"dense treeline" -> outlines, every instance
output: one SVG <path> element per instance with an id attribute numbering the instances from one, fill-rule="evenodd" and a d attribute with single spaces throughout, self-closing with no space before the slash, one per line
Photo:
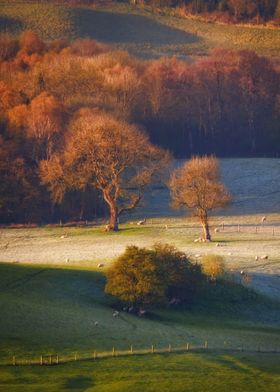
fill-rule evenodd
<path id="1" fill-rule="evenodd" d="M 278 155 L 280 142 L 279 117 L 280 111 L 279 72 L 270 60 L 258 56 L 252 52 L 217 50 L 208 57 L 190 64 L 177 59 L 139 60 L 125 52 L 115 50 L 94 40 L 79 39 L 70 44 L 62 40 L 45 43 L 31 31 L 26 31 L 17 39 L 4 35 L 0 37 L 0 206 L 0 219 L 5 222 L 28 221 L 44 221 L 62 219 L 89 219 L 104 214 L 105 208 L 98 191 L 85 186 L 67 193 L 60 207 L 54 206 L 40 176 L 40 162 L 47 161 L 55 154 L 63 149 L 72 125 L 83 111 L 99 114 L 105 112 L 118 119 L 145 127 L 153 142 L 174 151 L 176 156 L 186 157 L 196 153 L 214 153 L 221 156 Z"/>
<path id="2" fill-rule="evenodd" d="M 267 21 L 273 19 L 279 22 L 280 20 L 280 0 L 128 0 L 129 3 L 134 4 L 146 4 L 159 9 L 165 7 L 176 7 L 180 11 L 182 15 L 187 14 L 204 14 L 214 15 L 216 19 L 221 19 L 225 21 L 252 21 L 258 23 Z"/>
<path id="3" fill-rule="evenodd" d="M 220 20 L 226 22 L 244 22 L 263 23 L 269 21 L 273 21 L 279 24 L 280 20 L 280 0 L 53 0 L 53 2 L 74 5 L 99 6 L 104 6 L 109 5 L 112 3 L 125 3 L 142 6 L 146 5 L 151 7 L 154 12 L 166 8 L 174 8 L 180 16 L 189 15 L 201 15 L 214 20 Z M 28 0 L 35 2 L 48 2 L 45 0 Z"/>

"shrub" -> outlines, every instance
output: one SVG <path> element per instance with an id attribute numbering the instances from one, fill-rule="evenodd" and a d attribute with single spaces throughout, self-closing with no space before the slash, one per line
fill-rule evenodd
<path id="1" fill-rule="evenodd" d="M 202 269 L 206 276 L 208 276 L 211 280 L 215 280 L 219 277 L 223 275 L 225 271 L 225 265 L 224 260 L 221 256 L 215 255 L 213 255 L 209 254 L 211 255 L 207 255 L 202 258 Z"/>
<path id="2" fill-rule="evenodd" d="M 155 244 L 152 249 L 140 248 L 133 246 L 127 247 L 125 251 L 116 261 L 107 273 L 107 283 L 105 289 L 106 292 L 115 296 L 122 300 L 135 306 L 139 306 L 149 304 L 167 303 L 168 301 L 176 299 L 176 302 L 189 301 L 194 295 L 203 280 L 203 276 L 200 265 L 191 263 L 186 254 L 169 245 Z"/>

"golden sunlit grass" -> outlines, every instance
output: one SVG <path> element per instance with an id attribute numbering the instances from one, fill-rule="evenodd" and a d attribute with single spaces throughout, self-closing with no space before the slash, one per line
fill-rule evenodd
<path id="1" fill-rule="evenodd" d="M 260 54 L 279 57 L 280 35 L 280 29 L 269 29 L 264 27 L 240 26 L 209 23 L 190 18 L 181 18 L 167 13 L 153 14 L 148 9 L 134 8 L 123 5 L 116 5 L 97 10 L 92 8 L 41 3 L 30 3 L 26 2 L 1 0 L 0 20 L 1 30 L 15 33 L 27 29 L 32 29 L 41 35 L 44 39 L 90 37 L 115 44 L 119 47 L 130 50 L 141 55 L 150 57 L 162 55 L 195 56 L 206 55 L 211 48 L 219 47 L 233 49 L 248 49 L 253 50 Z"/>

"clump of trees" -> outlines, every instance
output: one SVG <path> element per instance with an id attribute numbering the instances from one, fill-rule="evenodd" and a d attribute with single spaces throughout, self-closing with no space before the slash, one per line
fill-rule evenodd
<path id="1" fill-rule="evenodd" d="M 204 239 L 210 242 L 211 238 L 209 227 L 209 212 L 214 209 L 227 206 L 231 201 L 231 197 L 230 193 L 221 181 L 218 160 L 213 156 L 205 156 L 203 157 L 194 157 L 188 161 L 181 167 L 174 171 L 174 172 L 169 183 L 173 205 L 178 208 L 185 207 L 192 212 L 192 214 L 198 218 L 203 228 Z"/>
<path id="2" fill-rule="evenodd" d="M 0 216 L 1 222 L 44 222 L 63 219 L 92 219 L 114 210 L 115 216 L 137 202 L 144 188 L 154 177 L 156 172 L 168 161 L 166 153 L 155 145 L 171 150 L 178 157 L 216 153 L 221 156 L 277 155 L 280 140 L 279 127 L 279 71 L 272 61 L 248 51 L 214 51 L 208 58 L 190 63 L 174 59 L 142 60 L 93 40 L 80 39 L 70 43 L 64 40 L 45 42 L 32 31 L 27 31 L 17 38 L 5 34 L 0 36 Z M 114 142 L 94 143 L 103 138 L 99 125 L 102 121 L 107 124 L 117 124 L 118 133 L 111 130 L 112 138 L 121 137 L 127 147 L 130 162 L 117 178 L 122 182 L 120 189 L 116 190 L 116 197 L 112 197 L 113 188 L 109 190 L 111 196 L 107 198 L 108 189 L 97 180 L 95 162 L 89 172 L 90 150 L 98 153 L 99 159 L 107 157 L 107 169 Z M 131 143 L 125 142 L 127 134 L 138 134 L 137 138 L 128 136 Z M 111 219 L 110 227 L 116 227 L 115 218 Z M 115 142 L 115 147 L 121 155 L 120 145 Z M 117 161 L 111 159 L 112 168 Z M 87 155 L 81 155 L 84 148 Z"/>
<path id="3" fill-rule="evenodd" d="M 200 265 L 192 263 L 186 254 L 177 250 L 175 247 L 165 244 L 156 244 L 150 249 L 133 246 L 127 247 L 125 251 L 109 269 L 106 273 L 107 281 L 105 289 L 106 293 L 110 294 L 131 305 L 137 308 L 146 305 L 164 304 L 168 303 L 188 302 L 192 301 L 204 281 L 204 277 Z"/>
<path id="4" fill-rule="evenodd" d="M 215 15 L 215 18 L 230 21 L 253 21 L 258 23 L 273 19 L 279 23 L 280 20 L 279 9 L 280 4 L 278 0 L 231 0 L 128 0 L 129 3 L 135 5 L 141 5 L 145 4 L 157 9 L 168 7 L 179 8 L 181 14 L 190 14 Z"/>

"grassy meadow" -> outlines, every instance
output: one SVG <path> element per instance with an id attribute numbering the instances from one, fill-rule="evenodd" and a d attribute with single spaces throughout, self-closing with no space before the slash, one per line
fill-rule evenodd
<path id="1" fill-rule="evenodd" d="M 95 9 L 91 8 L 43 3 L 30 3 L 23 1 L 13 1 L 0 0 L 0 30 L 14 34 L 26 29 L 31 29 L 38 33 L 45 39 L 89 37 L 113 44 L 118 48 L 125 49 L 143 57 L 158 57 L 164 55 L 174 55 L 184 58 L 205 55 L 212 49 L 216 47 L 234 49 L 248 49 L 253 50 L 260 54 L 279 58 L 280 38 L 280 29 L 273 28 L 227 25 L 203 22 L 189 18 L 181 18 L 168 13 L 152 14 L 149 9 L 141 8 L 135 8 L 123 5 Z"/>
<path id="2" fill-rule="evenodd" d="M 207 391 L 224 392 L 230 387 L 231 392 L 261 392 L 265 391 L 276 392 L 279 386 L 279 362 L 275 361 L 275 355 L 260 354 L 256 355 L 242 353 L 231 355 L 221 353 L 195 354 L 187 354 L 177 354 L 140 356 L 128 358 L 115 358 L 103 360 L 82 362 L 52 367 L 5 367 L 1 369 L 0 390 L 14 392 L 22 391 L 22 383 L 29 392 L 46 391 L 50 392 L 63 391 L 114 392 L 140 392 L 144 390 L 148 392 L 162 391 L 167 392 L 202 392 Z"/>

